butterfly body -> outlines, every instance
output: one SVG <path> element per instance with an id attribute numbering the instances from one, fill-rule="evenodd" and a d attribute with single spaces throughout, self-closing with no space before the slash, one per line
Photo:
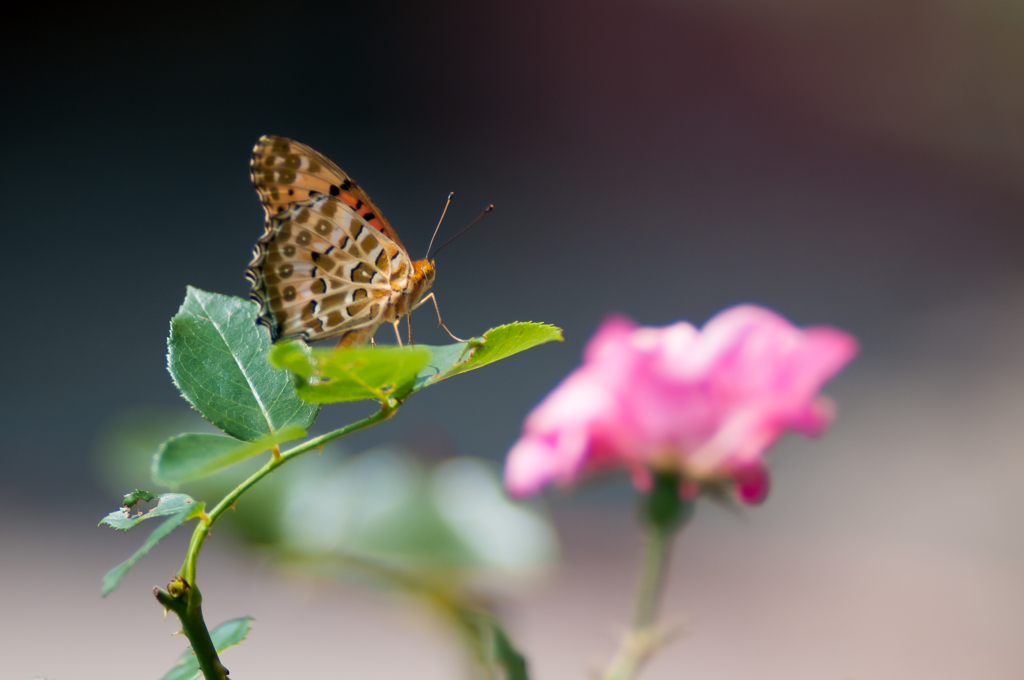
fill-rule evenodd
<path id="1" fill-rule="evenodd" d="M 339 345 L 358 346 L 370 340 L 381 323 L 395 323 L 421 302 L 435 279 L 434 264 L 426 259 L 413 261 L 390 224 L 363 191 L 340 168 L 314 150 L 286 138 L 264 136 L 254 148 L 250 174 L 266 211 L 265 231 L 256 244 L 247 275 L 252 284 L 251 298 L 259 304 L 259 322 L 269 329 L 273 340 L 297 338 L 313 341 L 339 336 Z"/>

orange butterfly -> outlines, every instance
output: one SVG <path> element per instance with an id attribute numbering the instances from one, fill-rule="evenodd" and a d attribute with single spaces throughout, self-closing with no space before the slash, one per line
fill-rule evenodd
<path id="1" fill-rule="evenodd" d="M 426 259 L 413 261 L 392 226 L 363 190 L 333 162 L 309 147 L 284 137 L 262 136 L 254 148 L 250 165 L 251 178 L 266 212 L 265 231 L 256 244 L 253 259 L 245 275 L 252 283 L 251 299 L 259 304 L 259 322 L 270 330 L 272 340 L 300 338 L 309 342 L 340 336 L 338 346 L 359 346 L 369 341 L 382 323 L 392 323 L 397 335 L 400 319 L 431 298 L 437 306 L 433 293 L 424 296 L 435 280 L 434 261 Z"/>

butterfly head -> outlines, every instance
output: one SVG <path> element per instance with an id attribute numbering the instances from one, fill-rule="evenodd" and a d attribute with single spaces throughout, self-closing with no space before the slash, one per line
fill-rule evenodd
<path id="1" fill-rule="evenodd" d="M 422 282 L 424 284 L 423 293 L 432 286 L 435 276 L 435 265 L 433 260 L 424 259 L 413 262 L 414 273 L 413 278 L 418 283 Z"/>
<path id="2" fill-rule="evenodd" d="M 410 290 L 413 302 L 420 300 L 425 293 L 432 287 L 435 276 L 435 270 L 434 261 L 425 259 L 413 262 L 413 273 L 410 282 Z"/>

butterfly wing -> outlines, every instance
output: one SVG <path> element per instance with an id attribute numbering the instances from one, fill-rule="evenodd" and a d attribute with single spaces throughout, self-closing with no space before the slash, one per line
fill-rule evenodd
<path id="1" fill-rule="evenodd" d="M 266 212 L 268 219 L 286 210 L 291 204 L 321 195 L 333 196 L 350 207 L 370 226 L 382 233 L 404 251 L 406 250 L 397 234 L 380 210 L 354 181 L 334 163 L 310 147 L 285 137 L 263 136 L 254 147 L 250 164 L 251 178 Z"/>
<path id="2" fill-rule="evenodd" d="M 259 322 L 269 328 L 273 340 L 299 338 L 310 342 L 340 335 L 344 345 L 358 345 L 369 339 L 384 319 L 393 295 L 407 286 L 412 264 L 404 250 L 376 228 L 348 203 L 328 195 L 316 195 L 311 199 L 293 203 L 268 218 L 265 233 L 257 243 L 247 275 L 252 284 L 251 298 L 259 304 Z"/>

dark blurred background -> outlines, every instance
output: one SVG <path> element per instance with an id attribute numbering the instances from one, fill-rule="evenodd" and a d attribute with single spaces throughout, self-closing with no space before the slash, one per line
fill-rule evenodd
<path id="1" fill-rule="evenodd" d="M 130 408 L 186 409 L 164 367 L 167 328 L 189 285 L 244 297 L 243 273 L 263 221 L 246 163 L 260 134 L 289 135 L 320 150 L 355 177 L 387 214 L 414 256 L 424 252 L 448 191 L 456 194 L 441 233 L 453 234 L 490 202 L 497 211 L 438 256 L 437 294 L 446 325 L 463 337 L 512 320 L 540 320 L 564 327 L 566 340 L 438 386 L 410 400 L 400 417 L 349 442 L 352 451 L 395 440 L 425 456 L 468 454 L 501 460 L 528 409 L 577 362 L 582 345 L 604 315 L 617 310 L 648 324 L 704 320 L 726 305 L 754 300 L 799 322 L 836 324 L 862 339 L 862 357 L 829 389 L 841 405 L 836 429 L 819 445 L 787 440 L 773 455 L 775 494 L 743 524 L 710 509 L 682 554 L 673 608 L 694 619 L 689 636 L 651 667 L 649 677 L 732 677 L 1022 678 L 1024 525 L 1018 500 L 1024 479 L 1024 5 L 1002 1 L 643 0 L 576 3 L 249 3 L 243 6 L 36 7 L 3 27 L 3 228 L 9 239 L 0 279 L 6 293 L 2 377 L 0 505 L 10 521 L 0 536 L 0 585 L 29 618 L 0 624 L 0 648 L 14 678 L 36 673 L 64 678 L 158 677 L 178 648 L 148 646 L 155 633 L 142 625 L 131 654 L 112 664 L 99 642 L 67 647 L 92 621 L 114 622 L 131 608 L 148 627 L 158 618 L 147 591 L 180 557 L 180 548 L 148 558 L 156 570 L 100 602 L 98 578 L 138 543 L 91 528 L 119 500 L 97 480 L 95 440 L 110 422 Z M 567 546 L 564 574 L 513 610 L 513 630 L 538 652 L 540 677 L 579 677 L 603 659 L 626 612 L 636 548 L 627 495 L 618 486 L 551 500 Z M 428 651 L 430 631 L 403 618 L 421 677 L 450 677 L 450 658 Z M 263 657 L 237 649 L 233 677 L 280 677 L 294 669 Z M 377 610 L 342 593 L 318 629 L 354 632 L 344 606 Z M 297 617 L 315 617 L 258 567 L 253 578 Z M 340 425 L 367 410 L 359 406 L 324 410 L 317 430 Z M 426 310 L 413 317 L 418 342 L 444 343 Z M 304 670 L 339 677 L 337 657 L 310 655 Z M 249 564 L 224 548 L 210 548 L 212 564 Z M 245 609 L 254 591 L 227 587 L 224 598 Z M 367 655 L 364 674 L 387 677 L 385 670 Z"/>

